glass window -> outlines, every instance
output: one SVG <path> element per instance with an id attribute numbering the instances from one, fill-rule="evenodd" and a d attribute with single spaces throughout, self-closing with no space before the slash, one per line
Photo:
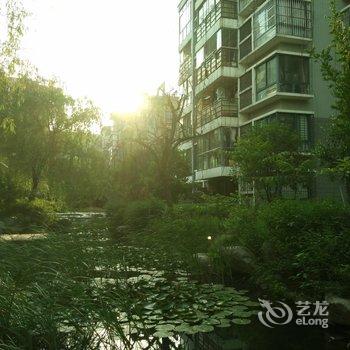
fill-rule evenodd
<path id="1" fill-rule="evenodd" d="M 266 75 L 265 64 L 264 64 L 256 68 L 256 87 L 257 91 L 260 91 L 266 88 Z"/>
<path id="2" fill-rule="evenodd" d="M 277 91 L 277 56 L 273 57 L 273 58 L 257 67 L 256 70 L 256 82 L 257 100 L 260 100 Z"/>
<path id="3" fill-rule="evenodd" d="M 202 48 L 197 52 L 196 57 L 196 68 L 199 68 L 204 62 L 204 47 Z"/>
<path id="4" fill-rule="evenodd" d="M 288 55 L 280 55 L 279 87 L 280 92 L 289 92 L 294 93 L 309 94 L 309 58 L 305 57 L 296 56 Z"/>
<path id="5" fill-rule="evenodd" d="M 235 29 L 224 28 L 222 31 L 222 46 L 227 47 L 237 47 L 237 30 Z"/>
<path id="6" fill-rule="evenodd" d="M 180 11 L 179 21 L 180 37 L 180 41 L 182 41 L 190 34 L 191 28 L 191 20 L 190 1 L 187 1 Z"/>
<path id="7" fill-rule="evenodd" d="M 254 39 L 254 47 L 258 47 L 273 37 L 276 33 L 276 12 L 275 1 L 273 0 L 268 2 L 265 6 L 254 15 L 253 25 Z"/>
<path id="8" fill-rule="evenodd" d="M 303 0 L 278 0 L 277 4 L 278 8 L 278 32 L 283 34 L 296 36 L 303 37 L 311 37 L 311 3 L 307 1 Z"/>
<path id="9" fill-rule="evenodd" d="M 217 50 L 217 40 L 218 34 L 216 33 L 207 41 L 204 47 L 204 51 L 205 58 L 207 57 L 213 52 Z"/>

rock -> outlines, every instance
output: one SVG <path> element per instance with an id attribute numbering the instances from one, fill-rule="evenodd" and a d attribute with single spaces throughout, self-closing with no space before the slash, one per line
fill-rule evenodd
<path id="1" fill-rule="evenodd" d="M 239 273 L 246 274 L 251 274 L 255 270 L 256 266 L 256 259 L 253 253 L 244 247 L 240 246 L 230 246 L 228 247 L 222 248 L 221 253 L 222 257 L 229 263 L 232 270 Z"/>
<path id="2" fill-rule="evenodd" d="M 205 267 L 207 267 L 211 265 L 211 259 L 207 253 L 198 253 L 193 257 L 195 257 L 199 264 Z"/>
<path id="3" fill-rule="evenodd" d="M 346 299 L 335 296 L 329 296 L 325 298 L 329 304 L 329 321 L 331 322 L 339 325 L 350 326 L 350 299 Z"/>

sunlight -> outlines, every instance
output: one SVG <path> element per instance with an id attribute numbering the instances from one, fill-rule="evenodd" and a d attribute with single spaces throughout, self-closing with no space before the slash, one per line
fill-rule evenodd
<path id="1" fill-rule="evenodd" d="M 123 113 L 135 112 L 142 104 L 145 93 L 154 94 L 159 86 L 164 80 L 171 87 L 177 87 L 179 57 L 177 49 L 178 35 L 177 0 L 154 0 L 136 2 L 139 10 L 135 11 L 133 2 L 102 0 L 103 6 L 99 6 L 98 1 L 70 0 L 25 0 L 29 11 L 34 14 L 26 21 L 31 29 L 24 37 L 21 56 L 28 59 L 39 68 L 40 73 L 46 76 L 58 76 L 64 83 L 68 92 L 75 98 L 85 95 L 104 111 L 103 124 L 108 124 L 110 114 L 114 112 Z M 130 25 L 130 12 L 134 22 L 138 25 Z M 80 23 L 77 27 L 77 17 Z"/>

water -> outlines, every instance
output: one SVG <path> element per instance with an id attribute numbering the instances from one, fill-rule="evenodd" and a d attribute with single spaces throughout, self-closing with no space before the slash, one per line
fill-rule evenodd
<path id="1" fill-rule="evenodd" d="M 331 326 L 328 330 L 313 326 L 299 326 L 292 324 L 281 326 L 277 326 L 273 330 L 262 325 L 256 317 L 251 325 L 245 326 L 235 326 L 225 329 L 221 329 L 209 334 L 199 334 L 195 336 L 183 336 L 181 349 L 190 350 L 349 350 L 348 343 L 350 343 L 350 333 L 349 329 L 343 329 Z M 87 224 L 92 219 L 104 219 L 105 213 L 62 213 L 59 217 L 73 221 L 87 220 Z M 101 271 L 101 277 L 96 278 L 94 282 L 101 283 L 107 283 L 112 282 L 112 279 L 103 278 L 104 267 L 96 267 L 96 272 Z M 143 343 L 141 344 L 135 344 L 134 350 L 146 349 L 147 344 Z M 118 348 L 123 349 L 122 345 L 118 342 Z M 103 328 L 100 332 L 103 333 Z"/>

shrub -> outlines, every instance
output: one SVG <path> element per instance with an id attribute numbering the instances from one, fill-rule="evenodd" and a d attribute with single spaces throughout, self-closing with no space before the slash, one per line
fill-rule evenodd
<path id="1" fill-rule="evenodd" d="M 58 208 L 56 205 L 56 203 L 42 199 L 36 199 L 31 201 L 26 199 L 22 199 L 16 201 L 16 202 L 11 209 L 11 215 L 15 217 L 16 221 L 22 228 L 26 229 L 32 226 L 43 227 L 48 227 L 55 222 L 55 212 Z"/>
<path id="2" fill-rule="evenodd" d="M 146 228 L 151 220 L 161 217 L 165 214 L 167 208 L 165 203 L 163 201 L 153 198 L 146 200 L 135 201 L 128 203 L 123 202 L 120 200 L 116 200 L 112 203 L 109 204 L 108 213 L 111 228 L 114 229 L 122 225 L 129 225 L 133 228 L 137 229 Z"/>
<path id="3" fill-rule="evenodd" d="M 18 197 L 19 199 L 23 194 L 21 189 L 19 185 L 8 175 L 4 175 L 0 173 L 0 217 L 2 216 L 6 217 L 8 214 L 9 209 L 14 205 Z"/>
<path id="4" fill-rule="evenodd" d="M 284 284 L 288 290 L 297 290 L 320 297 L 327 292 L 350 293 L 350 284 L 335 278 L 336 276 L 340 277 L 340 267 L 350 267 L 350 209 L 337 204 L 324 202 L 279 201 L 263 207 L 259 210 L 258 219 L 262 224 L 260 231 L 264 241 L 269 243 L 270 249 L 273 253 L 272 257 L 265 257 L 261 275 L 262 282 L 266 277 L 269 282 L 272 275 L 276 281 Z M 346 279 L 350 277 L 342 276 Z M 339 288 L 340 284 L 344 287 Z"/>
<path id="5" fill-rule="evenodd" d="M 124 213 L 125 223 L 133 227 L 138 228 L 146 228 L 152 219 L 155 219 L 161 217 L 165 214 L 166 210 L 166 205 L 163 201 L 156 199 L 149 199 L 147 200 L 139 201 L 135 201 L 126 206 Z"/>
<path id="6" fill-rule="evenodd" d="M 214 246 L 213 253 L 217 253 L 222 246 L 235 245 L 241 245 L 251 250 L 257 257 L 259 263 L 257 272 L 251 278 L 263 287 L 273 296 L 285 297 L 312 296 L 323 297 L 325 293 L 350 294 L 350 209 L 337 204 L 325 202 L 291 201 L 278 201 L 255 208 L 243 207 L 236 207 L 224 224 L 226 234 L 219 239 Z"/>
<path id="7" fill-rule="evenodd" d="M 210 216 L 224 218 L 228 217 L 230 213 L 237 204 L 238 203 L 237 198 L 233 197 L 223 196 L 219 195 L 211 196 L 202 195 L 200 201 L 196 203 L 182 203 L 178 204 L 173 207 L 172 212 L 173 217 L 178 218 L 184 217 L 203 216 Z"/>
<path id="8" fill-rule="evenodd" d="M 208 236 L 211 236 L 214 240 L 222 231 L 222 220 L 219 218 L 211 216 L 198 216 L 190 218 L 177 218 L 175 219 L 170 217 L 163 219 L 153 221 L 150 226 L 150 232 L 146 237 L 146 244 L 150 247 L 156 247 L 164 251 L 168 251 L 185 255 L 192 255 L 196 253 L 207 253 L 212 242 L 208 240 Z"/>

